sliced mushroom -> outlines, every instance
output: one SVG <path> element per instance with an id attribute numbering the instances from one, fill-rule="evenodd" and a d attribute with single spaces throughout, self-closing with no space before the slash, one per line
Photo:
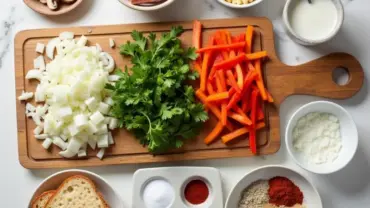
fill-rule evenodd
<path id="1" fill-rule="evenodd" d="M 46 4 L 47 4 L 47 0 L 40 0 L 41 3 Z"/>
<path id="2" fill-rule="evenodd" d="M 58 5 L 58 1 L 56 0 L 47 0 L 47 6 L 52 10 L 53 10 L 57 9 Z"/>

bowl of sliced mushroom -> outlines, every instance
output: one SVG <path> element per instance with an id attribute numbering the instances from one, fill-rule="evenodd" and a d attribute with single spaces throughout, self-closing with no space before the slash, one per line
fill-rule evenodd
<path id="1" fill-rule="evenodd" d="M 79 5 L 81 4 L 83 0 L 23 0 L 26 5 L 35 11 L 42 14 L 47 15 L 60 15 L 68 12 L 74 9 Z"/>

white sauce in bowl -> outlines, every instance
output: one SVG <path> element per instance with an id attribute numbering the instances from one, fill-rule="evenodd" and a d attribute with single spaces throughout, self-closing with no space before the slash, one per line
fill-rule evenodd
<path id="1" fill-rule="evenodd" d="M 305 39 L 310 40 L 321 40 L 326 38 L 331 35 L 334 31 L 337 25 L 338 21 L 338 11 L 335 4 L 332 0 L 313 0 L 311 5 L 307 0 L 299 0 L 292 3 L 290 10 L 288 14 L 288 18 L 292 29 L 297 35 Z"/>

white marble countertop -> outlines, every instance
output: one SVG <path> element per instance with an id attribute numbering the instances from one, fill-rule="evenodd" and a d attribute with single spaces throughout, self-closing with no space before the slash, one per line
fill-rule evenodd
<path id="1" fill-rule="evenodd" d="M 234 10 L 223 7 L 214 0 L 179 0 L 169 7 L 161 11 L 150 13 L 142 13 L 129 9 L 122 5 L 116 0 L 85 0 L 81 7 L 67 15 L 58 17 L 47 17 L 40 15 L 27 7 L 22 1 L 8 1 L 2 0 L 0 10 L 0 85 L 2 89 L 0 95 L 2 99 L 0 111 L 0 145 L 1 149 L 0 172 L 0 188 L 1 207 L 12 207 L 17 208 L 26 207 L 33 190 L 43 179 L 60 169 L 38 170 L 31 171 L 23 168 L 18 162 L 16 124 L 14 69 L 14 51 L 13 38 L 18 31 L 27 29 L 90 25 L 118 24 L 144 22 L 200 19 L 227 18 L 242 16 L 266 16 L 273 20 L 276 34 L 276 46 L 278 54 L 282 61 L 290 65 L 300 64 L 324 55 L 330 52 L 341 51 L 352 54 L 359 59 L 365 71 L 366 77 L 370 75 L 369 69 L 370 65 L 370 0 L 345 0 L 345 21 L 343 27 L 338 36 L 328 43 L 320 46 L 307 48 L 296 44 L 289 39 L 283 31 L 280 18 L 284 0 L 266 0 L 258 6 L 251 9 L 241 10 Z M 325 208 L 369 207 L 370 201 L 370 142 L 369 138 L 370 132 L 369 124 L 370 96 L 368 92 L 369 80 L 365 79 L 364 88 L 352 99 L 341 101 L 335 101 L 343 106 L 353 115 L 359 131 L 359 148 L 352 162 L 344 169 L 334 174 L 322 176 L 308 173 L 295 165 L 289 157 L 285 149 L 284 142 L 278 154 L 263 157 L 185 162 L 148 165 L 125 165 L 100 168 L 87 168 L 106 178 L 110 183 L 121 195 L 126 207 L 131 207 L 131 198 L 132 174 L 139 168 L 176 165 L 191 165 L 216 167 L 221 171 L 223 182 L 224 200 L 231 189 L 242 176 L 254 168 L 270 164 L 280 164 L 292 167 L 311 179 L 318 189 L 322 198 Z M 282 139 L 286 122 L 295 109 L 308 102 L 319 98 L 304 96 L 294 96 L 287 99 L 281 107 Z"/>

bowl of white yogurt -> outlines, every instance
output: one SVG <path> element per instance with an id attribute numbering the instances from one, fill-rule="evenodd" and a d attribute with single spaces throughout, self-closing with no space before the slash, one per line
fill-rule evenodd
<path id="1" fill-rule="evenodd" d="M 303 45 L 315 45 L 323 43 L 331 39 L 339 32 L 344 20 L 344 11 L 343 6 L 340 0 L 287 0 L 283 13 L 283 20 L 286 30 L 293 40 Z"/>
<path id="2" fill-rule="evenodd" d="M 342 107 L 334 103 L 326 101 L 315 101 L 307 104 L 298 109 L 289 120 L 285 134 L 286 143 L 288 152 L 295 162 L 303 168 L 314 173 L 323 174 L 329 174 L 337 171 L 345 167 L 352 159 L 357 149 L 358 143 L 358 135 L 357 128 L 350 114 Z"/>

